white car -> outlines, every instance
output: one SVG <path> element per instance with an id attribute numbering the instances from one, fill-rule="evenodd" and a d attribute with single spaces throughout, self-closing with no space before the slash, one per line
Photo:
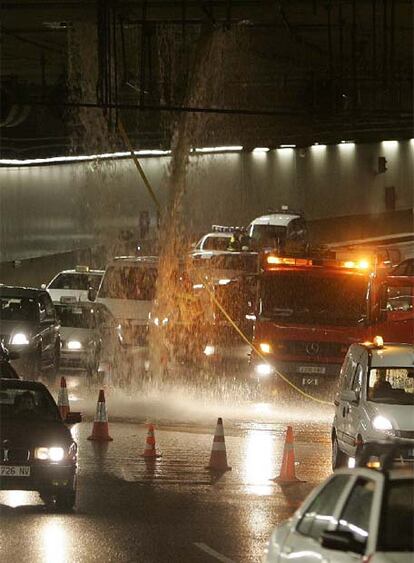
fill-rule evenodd
<path id="1" fill-rule="evenodd" d="M 408 563 L 413 561 L 414 554 L 413 537 L 414 507 L 414 470 L 411 464 L 391 467 L 383 459 L 383 467 L 378 460 L 371 465 L 380 466 L 380 471 L 365 467 L 338 470 L 321 485 L 312 492 L 290 519 L 275 529 L 266 548 L 262 563 L 354 563 L 358 561 L 366 563 Z M 392 458 L 399 455 L 392 445 L 390 451 Z"/>
<path id="2" fill-rule="evenodd" d="M 78 266 L 74 269 L 70 270 L 65 270 L 57 274 L 47 285 L 41 287 L 46 289 L 54 302 L 61 302 L 62 297 L 70 302 L 83 301 L 88 301 L 88 291 L 91 288 L 97 291 L 104 273 L 104 270 L 92 270 L 87 266 Z"/>
<path id="3" fill-rule="evenodd" d="M 224 251 L 228 250 L 228 249 L 232 235 L 232 231 L 225 232 L 216 232 L 211 232 L 203 236 L 197 243 L 194 248 L 193 253 L 199 253 L 207 251 Z"/>
<path id="4" fill-rule="evenodd" d="M 335 399 L 335 412 L 332 430 L 332 464 L 334 469 L 346 465 L 349 459 L 357 457 L 362 445 L 368 442 L 392 437 L 412 440 L 414 449 L 414 346 L 409 344 L 383 344 L 381 338 L 377 337 L 374 343 L 353 344 L 349 349 L 341 369 L 339 391 Z"/>

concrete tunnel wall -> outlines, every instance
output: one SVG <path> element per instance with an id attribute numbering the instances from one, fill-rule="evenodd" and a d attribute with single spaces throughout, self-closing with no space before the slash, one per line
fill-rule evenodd
<path id="1" fill-rule="evenodd" d="M 282 204 L 302 209 L 310 223 L 314 237 L 323 240 L 351 239 L 413 230 L 414 140 L 371 144 L 344 144 L 328 146 L 312 146 L 305 149 L 278 149 L 264 153 L 248 152 L 192 155 L 188 169 L 186 196 L 186 222 L 195 236 L 207 230 L 212 223 L 231 224 L 246 224 L 256 216 Z M 33 166 L 10 166 L 0 168 L 0 202 L 2 275 L 6 270 L 4 263 L 68 253 L 68 262 L 74 262 L 73 251 L 109 244 L 123 228 L 138 231 L 140 211 L 149 211 L 153 233 L 157 222 L 156 209 L 130 158 Z M 141 157 L 141 163 L 161 204 L 166 205 L 169 157 L 152 157 Z M 385 203 L 386 187 L 394 187 L 396 196 L 395 209 L 387 211 Z M 378 175 L 378 156 L 386 156 L 388 170 Z"/>

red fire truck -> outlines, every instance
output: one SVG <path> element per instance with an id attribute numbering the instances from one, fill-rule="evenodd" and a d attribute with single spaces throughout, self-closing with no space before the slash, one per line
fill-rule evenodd
<path id="1" fill-rule="evenodd" d="M 336 384 L 342 362 L 350 344 L 371 339 L 378 334 L 382 335 L 385 341 L 402 342 L 414 342 L 413 278 L 398 279 L 374 272 L 368 259 L 361 257 L 355 260 L 334 260 L 330 258 L 310 258 L 282 257 L 270 252 L 264 255 L 257 286 L 257 297 L 254 318 L 254 333 L 251 366 L 257 381 L 282 387 L 286 384 L 280 374 L 299 387 L 308 392 L 331 393 Z"/>

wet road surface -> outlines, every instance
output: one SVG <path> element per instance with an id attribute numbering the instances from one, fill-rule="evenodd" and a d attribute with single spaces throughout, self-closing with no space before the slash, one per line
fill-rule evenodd
<path id="1" fill-rule="evenodd" d="M 315 411 L 310 417 L 286 405 L 275 409 L 274 405 L 249 405 L 238 409 L 222 407 L 226 440 L 228 462 L 232 470 L 220 476 L 212 476 L 205 468 L 209 460 L 216 420 L 211 411 L 215 405 L 210 405 L 203 416 L 197 403 L 185 411 L 182 403 L 163 405 L 159 398 L 131 404 L 126 397 L 113 396 L 114 416 L 110 418 L 109 429 L 114 442 L 104 445 L 88 442 L 92 426 L 93 402 L 79 402 L 87 419 L 71 429 L 79 445 L 79 477 L 77 507 L 72 514 L 49 513 L 35 493 L 0 491 L 0 560 L 9 562 L 20 561 L 60 563 L 97 561 L 104 562 L 213 561 L 242 562 L 260 561 L 264 545 L 274 525 L 290 516 L 310 490 L 330 473 L 329 410 Z M 287 420 L 294 427 L 297 476 L 305 482 L 281 486 L 270 480 L 279 474 Z M 149 411 L 155 412 L 157 446 L 163 456 L 154 463 L 146 463 L 142 456 L 147 430 L 144 422 L 149 419 Z M 129 407 L 128 417 L 121 418 L 118 411 L 126 412 Z"/>

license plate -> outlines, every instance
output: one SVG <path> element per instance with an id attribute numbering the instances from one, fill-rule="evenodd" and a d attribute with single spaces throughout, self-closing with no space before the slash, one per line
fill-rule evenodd
<path id="1" fill-rule="evenodd" d="M 6 466 L 2 465 L 1 467 L 0 465 L 0 476 L 11 477 L 30 477 L 30 467 L 28 466 Z"/>
<path id="2" fill-rule="evenodd" d="M 302 380 L 302 385 L 305 386 L 310 386 L 312 385 L 317 386 L 318 384 L 318 378 L 316 377 L 303 377 Z"/>
<path id="3" fill-rule="evenodd" d="M 320 374 L 325 374 L 326 369 L 325 367 L 317 366 L 300 366 L 298 370 L 300 374 L 301 373 Z"/>

